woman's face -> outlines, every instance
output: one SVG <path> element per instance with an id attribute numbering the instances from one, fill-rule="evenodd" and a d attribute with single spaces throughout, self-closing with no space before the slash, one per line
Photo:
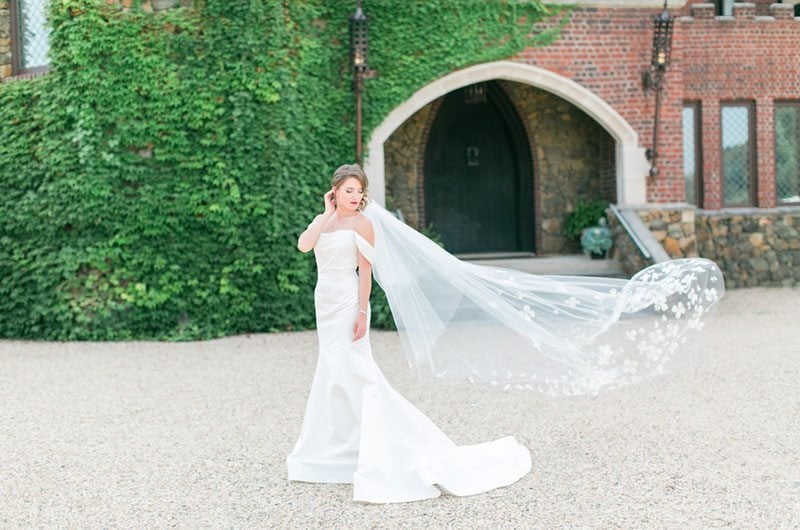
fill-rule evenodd
<path id="1" fill-rule="evenodd" d="M 357 209 L 364 194 L 364 191 L 359 180 L 354 177 L 350 177 L 343 181 L 335 192 L 336 200 L 336 207 L 351 211 L 355 211 Z"/>

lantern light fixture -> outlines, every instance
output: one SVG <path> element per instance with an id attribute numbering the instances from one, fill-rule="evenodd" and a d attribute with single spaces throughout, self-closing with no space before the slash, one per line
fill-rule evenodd
<path id="1" fill-rule="evenodd" d="M 665 0 L 662 12 L 654 17 L 654 27 L 652 57 L 650 68 L 644 72 L 642 78 L 645 95 L 653 88 L 656 94 L 655 111 L 652 148 L 646 149 L 646 157 L 651 162 L 650 177 L 654 177 L 658 175 L 657 159 L 658 155 L 657 148 L 661 97 L 666 69 L 670 62 L 674 21 L 667 8 L 667 0 Z"/>

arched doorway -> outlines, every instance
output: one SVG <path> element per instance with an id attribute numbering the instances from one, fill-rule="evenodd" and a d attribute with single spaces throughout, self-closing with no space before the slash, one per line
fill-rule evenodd
<path id="1" fill-rule="evenodd" d="M 496 61 L 472 66 L 453 72 L 422 87 L 407 100 L 391 111 L 370 136 L 364 162 L 366 172 L 370 179 L 370 196 L 385 205 L 385 173 L 384 142 L 405 122 L 418 111 L 436 99 L 458 88 L 484 81 L 499 79 L 527 84 L 550 92 L 577 106 L 604 128 L 616 142 L 614 151 L 617 202 L 621 205 L 646 203 L 646 177 L 651 167 L 645 156 L 645 148 L 639 145 L 638 136 L 632 126 L 613 108 L 592 91 L 567 78 L 537 66 L 511 61 Z"/>
<path id="2" fill-rule="evenodd" d="M 511 102 L 496 82 L 488 81 L 460 88 L 447 94 L 440 105 L 430 129 L 424 155 L 424 225 L 433 225 L 434 232 L 438 233 L 448 251 L 455 253 L 474 253 L 534 251 L 533 170 L 525 130 Z"/>

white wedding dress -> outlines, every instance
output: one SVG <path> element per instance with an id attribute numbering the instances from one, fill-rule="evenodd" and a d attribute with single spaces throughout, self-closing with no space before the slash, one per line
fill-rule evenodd
<path id="1" fill-rule="evenodd" d="M 353 500 L 374 503 L 406 502 L 438 497 L 443 490 L 459 496 L 476 494 L 514 483 L 531 470 L 530 452 L 511 436 L 475 445 L 456 446 L 435 424 L 391 387 L 374 361 L 371 353 L 369 307 L 365 337 L 352 342 L 353 327 L 358 315 L 358 251 L 372 264 L 376 250 L 356 231 L 348 229 L 321 233 L 314 249 L 318 270 L 315 298 L 319 356 L 299 437 L 287 460 L 289 480 L 323 483 L 353 483 Z"/>

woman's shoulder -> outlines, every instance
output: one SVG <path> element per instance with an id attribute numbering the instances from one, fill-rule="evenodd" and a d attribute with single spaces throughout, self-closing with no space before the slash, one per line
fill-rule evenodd
<path id="1" fill-rule="evenodd" d="M 363 237 L 372 244 L 374 244 L 374 231 L 373 226 L 371 220 L 362 213 L 359 213 L 355 219 L 353 228 L 357 233 Z"/>

